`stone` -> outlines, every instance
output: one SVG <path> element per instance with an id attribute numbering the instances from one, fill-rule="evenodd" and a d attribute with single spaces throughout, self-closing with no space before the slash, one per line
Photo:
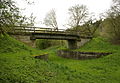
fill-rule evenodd
<path id="1" fill-rule="evenodd" d="M 48 54 L 43 54 L 41 55 L 40 55 L 33 57 L 37 59 L 48 60 Z"/>

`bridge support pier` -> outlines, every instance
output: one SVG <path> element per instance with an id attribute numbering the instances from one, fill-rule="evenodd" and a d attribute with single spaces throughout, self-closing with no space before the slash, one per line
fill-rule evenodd
<path id="1" fill-rule="evenodd" d="M 68 46 L 66 46 L 70 49 L 77 49 L 77 40 L 67 40 L 68 44 Z"/>

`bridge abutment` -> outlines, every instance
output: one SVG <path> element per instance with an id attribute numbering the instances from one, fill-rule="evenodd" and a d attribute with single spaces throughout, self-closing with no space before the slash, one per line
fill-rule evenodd
<path id="1" fill-rule="evenodd" d="M 11 35 L 11 36 L 20 41 L 26 44 L 27 45 L 28 45 L 34 48 L 36 47 L 35 41 L 37 41 L 35 39 L 31 40 L 30 37 L 31 36 L 20 35 Z"/>

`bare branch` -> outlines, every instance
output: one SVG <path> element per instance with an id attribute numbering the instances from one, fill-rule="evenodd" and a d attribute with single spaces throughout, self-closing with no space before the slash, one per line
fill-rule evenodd
<path id="1" fill-rule="evenodd" d="M 55 29 L 53 30 L 58 30 L 58 24 L 57 23 L 55 10 L 51 9 L 53 10 L 51 10 L 47 13 L 45 18 L 44 19 L 44 24 L 47 26 L 53 27 Z"/>
<path id="2" fill-rule="evenodd" d="M 86 20 L 86 18 L 88 14 L 88 8 L 87 10 L 86 6 L 83 5 L 79 6 L 81 5 L 76 5 L 69 8 L 70 19 L 71 21 L 70 20 L 69 25 L 72 27 L 76 27 L 80 25 L 80 23 L 82 23 L 85 18 Z"/>

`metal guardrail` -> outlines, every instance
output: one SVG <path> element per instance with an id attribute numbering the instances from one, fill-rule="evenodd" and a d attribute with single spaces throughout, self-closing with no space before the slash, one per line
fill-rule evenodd
<path id="1" fill-rule="evenodd" d="M 54 28 L 48 28 L 36 27 L 32 27 L 18 26 L 14 26 L 14 28 L 13 32 L 16 33 L 49 33 L 53 34 L 51 33 L 61 34 L 65 34 L 78 35 L 78 33 L 77 32 L 73 30 L 68 30 L 70 31 L 63 29 L 54 30 Z"/>
<path id="2" fill-rule="evenodd" d="M 88 33 L 76 31 L 74 30 L 68 30 L 62 29 L 54 30 L 54 28 L 50 28 L 36 27 L 32 27 L 18 26 L 14 26 L 14 27 L 10 32 L 9 30 L 8 34 L 15 35 L 29 35 L 35 33 L 35 34 L 38 33 L 36 34 L 40 33 L 45 34 L 43 33 L 50 34 L 55 34 L 53 35 L 60 34 L 58 35 L 62 34 L 60 35 L 67 35 L 65 36 L 69 35 L 73 36 L 71 35 L 78 36 L 81 38 L 86 39 L 91 39 L 94 37 L 88 34 Z"/>

